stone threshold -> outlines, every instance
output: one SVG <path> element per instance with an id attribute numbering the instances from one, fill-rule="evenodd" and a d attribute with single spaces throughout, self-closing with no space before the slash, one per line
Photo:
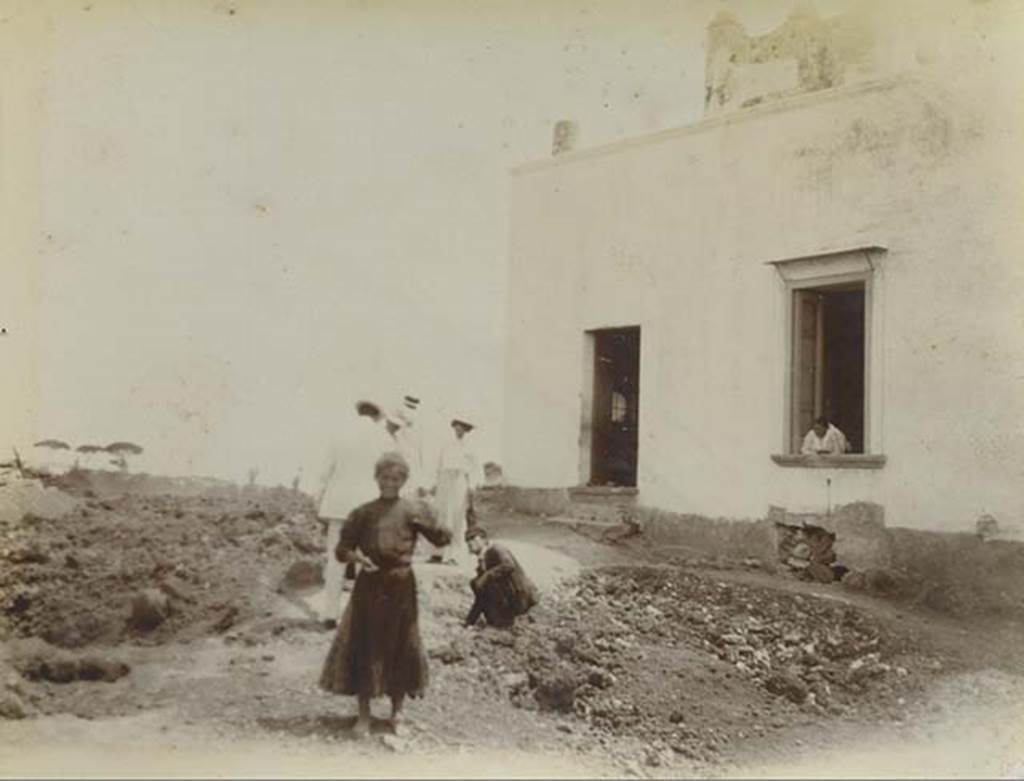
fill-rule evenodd
<path id="1" fill-rule="evenodd" d="M 572 498 L 589 496 L 600 497 L 607 497 L 622 496 L 629 497 L 638 495 L 638 489 L 635 487 L 621 486 L 578 486 L 567 489 Z"/>
<path id="2" fill-rule="evenodd" d="M 613 521 L 586 519 L 562 515 L 555 516 L 545 516 L 539 519 L 544 523 L 574 527 L 589 527 L 603 529 L 621 526 L 620 521 Z"/>

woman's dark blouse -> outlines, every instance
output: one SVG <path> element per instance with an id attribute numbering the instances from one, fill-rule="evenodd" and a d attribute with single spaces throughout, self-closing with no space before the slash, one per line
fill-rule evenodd
<path id="1" fill-rule="evenodd" d="M 407 566 L 411 563 L 417 537 L 421 535 L 437 547 L 445 546 L 451 542 L 451 532 L 439 524 L 436 517 L 425 502 L 407 500 L 402 498 L 390 499 L 379 498 L 354 509 L 343 525 L 335 554 L 339 561 L 346 561 L 347 554 L 358 548 L 379 568 L 384 569 Z"/>

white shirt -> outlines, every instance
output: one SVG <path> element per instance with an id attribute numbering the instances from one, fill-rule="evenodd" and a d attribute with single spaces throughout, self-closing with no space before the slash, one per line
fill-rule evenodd
<path id="1" fill-rule="evenodd" d="M 464 473 L 471 488 L 477 488 L 481 483 L 482 476 L 479 472 L 476 457 L 466 445 L 464 440 L 456 437 L 447 443 L 441 450 L 438 465 L 438 473 L 448 470 L 454 470 Z"/>
<path id="2" fill-rule="evenodd" d="M 413 423 L 406 423 L 396 432 L 395 437 L 398 449 L 406 459 L 409 467 L 409 477 L 403 489 L 403 496 L 414 497 L 418 488 L 426 488 L 423 462 L 422 447 L 422 441 L 418 428 Z"/>
<path id="3" fill-rule="evenodd" d="M 356 423 L 332 442 L 328 450 L 321 476 L 320 487 L 322 493 L 319 514 L 324 517 L 345 519 L 355 507 L 377 498 L 379 492 L 374 475 L 376 462 L 383 453 L 398 449 L 395 440 L 388 432 L 382 423 L 361 415 Z"/>
<path id="4" fill-rule="evenodd" d="M 803 455 L 814 455 L 826 450 L 828 455 L 838 455 L 849 451 L 849 445 L 844 434 L 834 425 L 830 424 L 823 437 L 818 437 L 813 427 L 805 436 L 801 450 Z"/>

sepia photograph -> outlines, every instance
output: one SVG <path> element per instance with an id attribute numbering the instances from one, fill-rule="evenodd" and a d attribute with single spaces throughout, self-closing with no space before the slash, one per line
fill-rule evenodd
<path id="1" fill-rule="evenodd" d="M 1024 778 L 1024 0 L 0 0 L 0 778 Z"/>

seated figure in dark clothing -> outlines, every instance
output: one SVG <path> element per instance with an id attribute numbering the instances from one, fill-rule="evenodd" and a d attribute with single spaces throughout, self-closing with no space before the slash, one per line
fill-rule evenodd
<path id="1" fill-rule="evenodd" d="M 516 617 L 524 614 L 537 603 L 538 597 L 536 589 L 510 551 L 502 545 L 490 543 L 485 530 L 476 524 L 466 532 L 466 540 L 469 551 L 478 557 L 477 575 L 471 582 L 475 600 L 465 622 L 466 626 L 474 626 L 482 614 L 488 624 L 495 627 L 510 627 Z"/>

